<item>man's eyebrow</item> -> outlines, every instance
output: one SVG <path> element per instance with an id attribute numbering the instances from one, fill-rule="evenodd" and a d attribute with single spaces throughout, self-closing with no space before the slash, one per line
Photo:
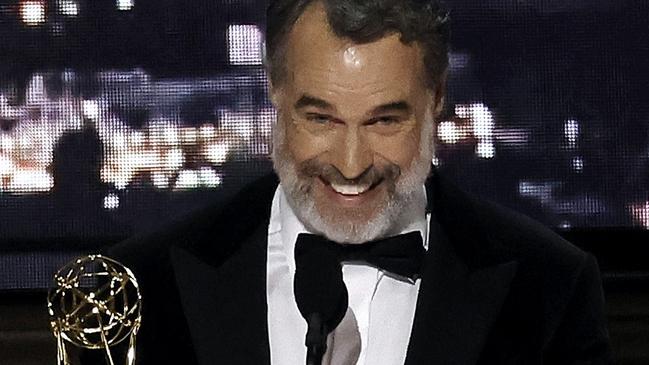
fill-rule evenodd
<path id="1" fill-rule="evenodd" d="M 327 109 L 331 110 L 334 109 L 333 105 L 326 101 L 321 99 L 307 94 L 303 94 L 294 105 L 294 109 L 302 109 L 308 107 L 316 107 L 322 109 Z"/>
<path id="2" fill-rule="evenodd" d="M 303 94 L 298 101 L 295 103 L 294 108 L 299 110 L 308 107 L 314 107 L 322 109 L 333 110 L 334 106 L 328 102 L 322 99 L 307 94 Z M 410 113 L 412 109 L 409 103 L 405 101 L 397 101 L 380 105 L 373 109 L 371 113 L 373 115 L 392 112 L 403 112 Z"/>
<path id="3" fill-rule="evenodd" d="M 409 103 L 405 101 L 397 101 L 378 106 L 378 107 L 374 108 L 371 114 L 378 114 L 392 112 L 405 112 L 409 114 L 412 109 Z"/>

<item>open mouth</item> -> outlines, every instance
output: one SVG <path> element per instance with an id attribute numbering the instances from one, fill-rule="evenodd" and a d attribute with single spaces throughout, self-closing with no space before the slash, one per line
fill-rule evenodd
<path id="1" fill-rule="evenodd" d="M 382 179 L 380 179 L 373 183 L 369 182 L 362 183 L 356 184 L 342 184 L 333 182 L 329 182 L 321 178 L 321 180 L 325 185 L 330 187 L 333 191 L 341 195 L 348 197 L 352 197 L 359 196 L 368 192 L 375 188 L 375 187 L 381 183 Z"/>

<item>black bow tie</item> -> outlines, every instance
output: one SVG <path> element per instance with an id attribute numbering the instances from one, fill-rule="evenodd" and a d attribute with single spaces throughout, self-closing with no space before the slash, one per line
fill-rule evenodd
<path id="1" fill-rule="evenodd" d="M 420 276 L 425 252 L 421 235 L 418 231 L 412 232 L 374 241 L 358 244 L 340 244 L 329 240 L 321 236 L 303 233 L 298 236 L 295 249 L 296 265 L 300 265 L 300 260 L 304 257 L 320 257 L 324 260 L 335 257 L 338 262 L 347 261 L 357 261 L 364 262 L 398 276 L 415 280 Z"/>

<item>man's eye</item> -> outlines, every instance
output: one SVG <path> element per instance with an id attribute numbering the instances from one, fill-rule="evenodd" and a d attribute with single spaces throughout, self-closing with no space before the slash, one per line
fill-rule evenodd
<path id="1" fill-rule="evenodd" d="M 399 119 L 395 117 L 385 116 L 387 117 L 383 117 L 377 118 L 373 120 L 373 124 L 377 124 L 388 125 L 394 124 L 399 122 Z"/>
<path id="2" fill-rule="evenodd" d="M 331 117 L 330 117 L 326 115 L 314 114 L 311 114 L 307 115 L 307 120 L 319 124 L 325 124 L 331 121 Z"/>

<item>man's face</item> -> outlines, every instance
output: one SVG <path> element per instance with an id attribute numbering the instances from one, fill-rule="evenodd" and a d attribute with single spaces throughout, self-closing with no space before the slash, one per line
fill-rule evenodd
<path id="1" fill-rule="evenodd" d="M 366 241 L 398 231 L 411 214 L 423 214 L 425 203 L 421 200 L 422 186 L 429 172 L 432 155 L 432 125 L 439 98 L 426 86 L 422 52 L 416 44 L 404 45 L 397 35 L 389 35 L 372 43 L 358 44 L 335 36 L 329 28 L 323 6 L 315 2 L 301 16 L 288 36 L 285 56 L 287 75 L 280 85 L 272 85 L 272 99 L 278 111 L 278 123 L 274 132 L 273 156 L 275 167 L 290 204 L 300 220 L 309 228 L 335 241 L 353 243 Z"/>

